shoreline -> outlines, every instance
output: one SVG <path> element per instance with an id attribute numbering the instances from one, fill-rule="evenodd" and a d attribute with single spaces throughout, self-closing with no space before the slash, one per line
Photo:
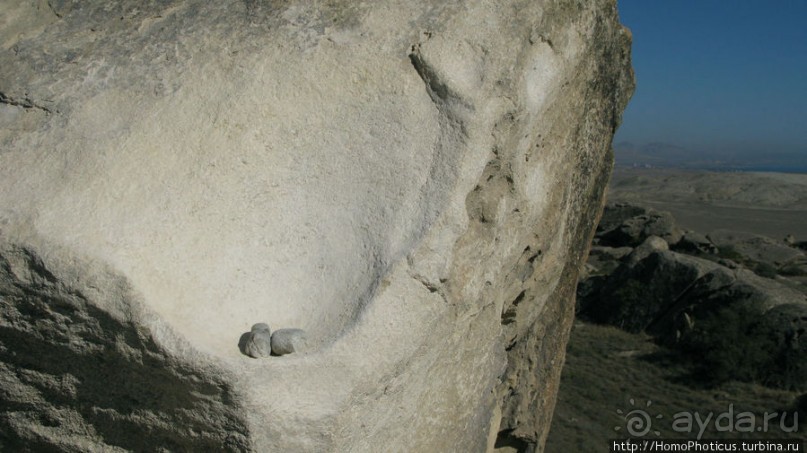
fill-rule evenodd
<path id="1" fill-rule="evenodd" d="M 784 166 L 755 166 L 738 168 L 734 167 L 695 167 L 655 166 L 646 166 L 638 164 L 622 164 L 616 163 L 613 171 L 645 170 L 650 171 L 654 170 L 665 171 L 698 172 L 719 173 L 759 173 L 763 174 L 767 173 L 790 174 L 807 175 L 807 166 L 800 166 L 793 168 L 788 168 Z"/>

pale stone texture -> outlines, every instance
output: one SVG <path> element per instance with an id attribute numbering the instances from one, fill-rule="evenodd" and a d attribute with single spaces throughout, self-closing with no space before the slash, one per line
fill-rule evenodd
<path id="1" fill-rule="evenodd" d="M 0 2 L 1 10 L 31 25 L 0 28 L 0 383 L 2 443 L 10 448 L 54 447 L 78 451 L 155 450 L 364 451 L 480 451 L 498 446 L 540 450 L 549 425 L 573 311 L 576 279 L 601 207 L 602 195 L 611 170 L 610 140 L 634 85 L 629 60 L 630 34 L 619 25 L 614 1 L 468 1 L 290 2 L 126 1 Z M 254 361 L 239 351 L 239 336 L 263 319 L 272 326 L 297 326 L 307 331 L 309 351 Z"/>
<path id="2" fill-rule="evenodd" d="M 270 356 L 272 352 L 272 344 L 271 342 L 272 334 L 269 326 L 264 323 L 260 323 L 253 325 L 250 332 L 246 334 L 246 339 L 243 352 L 247 355 L 254 358 L 261 358 Z"/>
<path id="3" fill-rule="evenodd" d="M 297 352 L 297 353 L 305 351 L 307 347 L 307 334 L 301 329 L 292 328 L 290 329 L 281 329 L 274 332 L 271 337 L 271 352 L 279 356 Z"/>

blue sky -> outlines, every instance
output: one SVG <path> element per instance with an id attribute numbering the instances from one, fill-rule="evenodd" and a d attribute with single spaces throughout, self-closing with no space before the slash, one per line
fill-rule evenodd
<path id="1" fill-rule="evenodd" d="M 704 151 L 735 149 L 740 152 L 759 153 L 773 152 L 800 153 L 807 162 L 807 0 L 618 0 L 621 21 L 633 32 L 633 63 L 637 79 L 637 90 L 623 117 L 623 122 L 614 142 L 629 141 L 638 144 L 662 142 Z"/>

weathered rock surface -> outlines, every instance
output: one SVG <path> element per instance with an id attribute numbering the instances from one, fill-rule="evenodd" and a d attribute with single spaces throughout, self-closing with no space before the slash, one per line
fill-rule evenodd
<path id="1" fill-rule="evenodd" d="M 806 259 L 803 251 L 784 242 L 775 240 L 761 235 L 727 230 L 716 230 L 708 233 L 708 239 L 719 248 L 725 248 L 729 247 L 744 260 L 756 263 L 763 263 L 778 267 L 793 262 Z"/>
<path id="2" fill-rule="evenodd" d="M 675 244 L 675 249 L 685 253 L 696 254 L 717 254 L 719 250 L 715 244 L 702 234 L 692 231 L 686 231 L 679 242 Z"/>
<path id="3" fill-rule="evenodd" d="M 643 260 L 653 253 L 668 251 L 669 247 L 667 242 L 657 236 L 649 236 L 637 247 L 631 251 L 631 253 L 626 256 L 625 262 L 629 265 L 633 265 Z"/>
<path id="4" fill-rule="evenodd" d="M 639 247 L 595 290 L 591 290 L 580 302 L 583 315 L 596 322 L 611 324 L 630 332 L 639 332 L 644 331 L 661 316 L 665 315 L 668 311 L 696 281 L 709 272 L 721 266 L 713 262 L 653 247 L 658 245 L 655 241 L 665 242 L 659 238 L 653 237 Z"/>
<path id="5" fill-rule="evenodd" d="M 605 246 L 592 246 L 589 255 L 587 264 L 590 268 L 592 274 L 609 274 L 619 266 L 620 260 L 629 255 L 634 249 L 630 247 L 617 247 L 617 248 Z"/>
<path id="6" fill-rule="evenodd" d="M 0 442 L 10 449 L 232 451 L 377 451 L 480 451 L 505 445 L 540 450 L 550 422 L 573 311 L 576 278 L 593 232 L 612 162 L 610 141 L 633 85 L 629 61 L 630 34 L 619 25 L 614 1 L 323 2 L 125 1 L 1 2 L 5 25 L 0 31 Z M 306 329 L 309 351 L 255 361 L 239 352 L 239 337 L 255 319 Z"/>
<path id="7" fill-rule="evenodd" d="M 269 357 L 272 352 L 272 332 L 268 325 L 264 323 L 259 323 L 252 326 L 251 330 L 246 335 L 244 349 L 244 353 L 250 357 L 257 358 Z"/>
<path id="8" fill-rule="evenodd" d="M 629 255 L 611 272 L 581 287 L 579 304 L 582 316 L 597 322 L 611 324 L 632 332 L 646 331 L 667 340 L 674 339 L 685 312 L 691 318 L 697 313 L 717 310 L 721 305 L 746 302 L 758 303 L 765 310 L 781 305 L 791 304 L 807 306 L 807 297 L 774 280 L 763 278 L 744 268 L 731 269 L 716 262 L 666 250 L 666 242 L 656 237 L 651 237 Z"/>
<path id="9" fill-rule="evenodd" d="M 599 244 L 613 246 L 637 246 L 651 236 L 656 236 L 662 238 L 670 245 L 676 244 L 683 236 L 683 231 L 676 226 L 674 218 L 669 212 L 658 211 L 622 203 L 624 204 L 609 204 L 605 221 L 598 226 L 598 232 L 597 236 Z"/>
<path id="10" fill-rule="evenodd" d="M 712 240 L 690 231 L 670 251 L 667 241 L 652 235 L 636 248 L 595 246 L 587 263 L 591 270 L 578 287 L 578 316 L 592 321 L 614 325 L 631 332 L 646 332 L 659 342 L 675 348 L 695 361 L 694 367 L 703 379 L 718 381 L 728 379 L 748 380 L 783 388 L 802 389 L 807 373 L 807 344 L 803 339 L 807 326 L 807 296 L 795 280 L 762 271 L 761 264 L 773 266 L 782 255 L 787 263 L 795 264 L 791 255 L 799 251 L 762 236 L 722 231 L 710 236 Z M 623 205 L 608 205 L 603 217 L 607 225 L 598 229 L 597 235 L 607 234 L 626 222 L 620 216 L 634 214 Z M 730 253 L 738 262 L 719 258 Z M 623 240 L 632 244 L 634 237 L 624 236 Z"/>
<path id="11" fill-rule="evenodd" d="M 271 352 L 279 356 L 299 352 L 303 352 L 307 347 L 307 337 L 306 332 L 300 329 L 293 328 L 289 329 L 279 329 L 272 334 L 271 341 Z"/>
<path id="12" fill-rule="evenodd" d="M 598 239 L 603 234 L 619 227 L 626 221 L 638 216 L 647 215 L 650 209 L 644 207 L 628 203 L 613 203 L 609 202 L 605 207 L 596 230 Z"/>

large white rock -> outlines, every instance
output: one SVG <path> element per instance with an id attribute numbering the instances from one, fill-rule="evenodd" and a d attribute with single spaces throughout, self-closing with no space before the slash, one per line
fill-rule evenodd
<path id="1" fill-rule="evenodd" d="M 12 447 L 55 446 L 65 449 L 319 451 L 457 451 L 481 451 L 499 445 L 541 446 L 548 428 L 572 313 L 575 278 L 596 220 L 611 166 L 610 141 L 632 87 L 628 34 L 618 23 L 614 1 L 397 1 L 370 2 L 44 1 L 0 3 L 6 24 L 0 30 L 0 328 L 1 441 Z M 257 322 L 305 329 L 308 352 L 254 361 L 239 351 L 239 339 Z"/>

